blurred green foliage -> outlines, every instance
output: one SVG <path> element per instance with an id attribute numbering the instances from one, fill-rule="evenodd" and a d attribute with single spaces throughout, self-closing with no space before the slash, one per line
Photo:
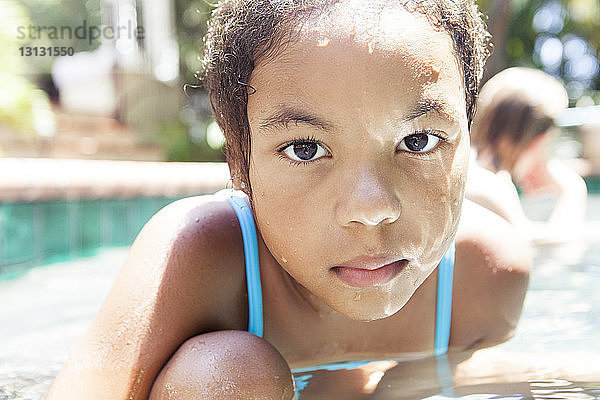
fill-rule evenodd
<path id="1" fill-rule="evenodd" d="M 166 141 L 168 158 L 172 160 L 191 160 L 224 161 L 224 153 L 222 149 L 212 149 L 206 142 L 206 128 L 213 119 L 205 91 L 201 86 L 203 39 L 207 30 L 207 22 L 214 7 L 205 0 L 174 0 L 177 32 L 176 30 L 180 56 L 180 78 L 183 83 L 189 85 L 184 92 L 186 105 L 181 114 L 179 130 L 175 129 L 164 137 Z M 187 132 L 182 135 L 181 126 L 187 126 Z"/>
<path id="2" fill-rule="evenodd" d="M 11 0 L 0 1 L 0 58 L 2 62 L 0 69 L 0 114 L 0 123 L 19 133 L 30 133 L 34 131 L 36 105 L 48 109 L 48 98 L 46 94 L 23 76 L 22 72 L 26 69 L 27 65 L 24 59 L 20 54 L 19 49 L 23 44 L 17 38 L 17 27 L 29 25 L 30 21 L 27 9 L 19 2 Z"/>
<path id="3" fill-rule="evenodd" d="M 202 72 L 201 58 L 202 58 L 203 39 L 207 30 L 207 22 L 214 7 L 205 0 L 175 0 L 175 7 L 177 19 L 177 31 L 180 53 L 180 60 L 181 76 L 184 81 L 188 83 L 198 83 L 198 78 Z"/>
<path id="4" fill-rule="evenodd" d="M 585 95 L 595 99 L 597 105 L 600 86 L 600 75 L 598 71 L 598 49 L 600 49 L 600 2 L 596 0 L 478 0 L 481 9 L 488 17 L 488 25 L 496 35 L 491 39 L 494 45 L 493 54 L 488 65 L 487 77 L 505 68 L 512 66 L 520 66 L 540 68 L 560 78 L 566 86 L 573 102 Z M 573 49 L 581 54 L 573 55 Z M 498 21 L 505 26 L 498 26 Z M 553 44 L 544 48 L 547 43 Z"/>
<path id="5" fill-rule="evenodd" d="M 190 133 L 190 126 L 180 121 L 176 121 L 171 124 L 166 124 L 162 126 L 161 132 L 161 143 L 166 154 L 166 161 L 177 161 L 181 162 L 188 161 L 224 161 L 224 156 L 222 150 L 209 148 L 204 137 L 199 140 L 194 140 Z"/>

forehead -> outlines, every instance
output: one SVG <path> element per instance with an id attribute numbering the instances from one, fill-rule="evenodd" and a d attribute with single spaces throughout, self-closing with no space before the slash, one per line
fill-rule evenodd
<path id="1" fill-rule="evenodd" d="M 417 12 L 410 12 L 402 7 L 389 7 L 382 2 L 365 5 L 364 1 L 347 1 L 334 6 L 325 13 L 318 16 L 312 16 L 296 27 L 292 39 L 276 57 L 259 61 L 252 74 L 249 83 L 258 90 L 248 99 L 248 113 L 250 120 L 255 112 L 268 112 L 267 108 L 280 106 L 288 102 L 319 102 L 323 105 L 330 106 L 333 111 L 343 108 L 365 113 L 377 113 L 383 110 L 404 113 L 422 100 L 432 100 L 445 106 L 441 111 L 450 119 L 460 119 L 465 109 L 463 80 L 449 33 L 433 27 L 425 16 Z"/>
<path id="2" fill-rule="evenodd" d="M 317 41 L 322 47 L 330 40 L 348 44 L 353 44 L 367 49 L 369 53 L 377 52 L 389 56 L 405 56 L 415 58 L 422 58 L 422 62 L 433 61 L 431 56 L 437 51 L 423 51 L 433 45 L 437 50 L 448 42 L 450 36 L 443 30 L 438 30 L 432 26 L 426 16 L 417 11 L 411 12 L 401 5 L 384 0 L 366 2 L 362 0 L 348 0 L 336 3 L 319 15 L 313 15 L 296 28 L 305 43 Z"/>

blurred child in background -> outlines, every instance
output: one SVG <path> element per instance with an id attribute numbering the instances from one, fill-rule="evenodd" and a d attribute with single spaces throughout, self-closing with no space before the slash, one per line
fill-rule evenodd
<path id="1" fill-rule="evenodd" d="M 474 119 L 471 135 L 474 162 L 470 166 L 466 197 L 494 212 L 508 221 L 535 242 L 564 242 L 574 238 L 584 221 L 587 193 L 585 182 L 579 175 L 559 160 L 551 157 L 550 150 L 557 127 L 553 121 L 568 107 L 568 96 L 563 86 L 558 80 L 539 70 L 515 67 L 504 70 L 493 77 L 483 86 L 478 102 L 478 109 Z M 527 218 L 521 206 L 516 186 L 525 194 L 550 193 L 557 195 L 557 200 L 548 221 L 544 223 L 536 223 Z"/>

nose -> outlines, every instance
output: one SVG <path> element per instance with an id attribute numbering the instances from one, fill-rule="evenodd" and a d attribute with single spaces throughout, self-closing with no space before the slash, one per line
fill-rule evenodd
<path id="1" fill-rule="evenodd" d="M 392 186 L 375 171 L 371 170 L 362 170 L 355 174 L 347 175 L 352 177 L 347 184 L 342 186 L 338 206 L 336 211 L 338 222 L 341 226 L 351 226 L 358 223 L 367 226 L 376 226 L 380 224 L 389 224 L 395 222 L 399 217 L 401 213 L 401 204 Z"/>

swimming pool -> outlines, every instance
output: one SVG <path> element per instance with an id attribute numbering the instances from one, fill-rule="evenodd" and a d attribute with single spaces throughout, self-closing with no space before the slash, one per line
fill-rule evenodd
<path id="1" fill-rule="evenodd" d="M 588 225 L 579 246 L 555 246 L 538 249 L 523 313 L 514 338 L 502 345 L 475 353 L 469 360 L 463 362 L 464 355 L 458 354 L 450 357 L 449 365 L 430 359 L 417 361 L 372 363 L 354 370 L 330 372 L 317 370 L 304 375 L 305 388 L 301 398 L 342 399 L 442 399 L 453 398 L 484 399 L 499 398 L 534 399 L 600 399 L 600 195 L 591 195 L 589 200 Z M 0 400 L 17 399 L 40 399 L 44 395 L 75 342 L 83 333 L 108 290 L 126 256 L 127 248 L 106 249 L 94 257 L 35 268 L 18 278 L 0 283 Z M 543 218 L 552 205 L 546 200 L 525 202 L 526 210 L 532 218 Z M 336 395 L 325 395 L 329 387 Z"/>

